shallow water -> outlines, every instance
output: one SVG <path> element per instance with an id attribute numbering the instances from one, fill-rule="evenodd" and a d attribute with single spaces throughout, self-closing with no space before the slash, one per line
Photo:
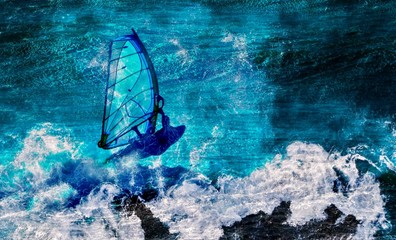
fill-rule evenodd
<path id="1" fill-rule="evenodd" d="M 0 157 L 0 237 L 7 239 L 46 239 L 63 238 L 102 239 L 117 238 L 142 239 L 145 234 L 138 216 L 114 209 L 113 198 L 123 193 L 142 194 L 147 188 L 159 191 L 159 197 L 145 204 L 179 239 L 219 239 L 223 233 L 222 226 L 229 226 L 249 215 L 262 211 L 269 214 L 283 201 L 290 201 L 291 215 L 286 222 L 294 227 L 325 218 L 324 210 L 332 203 L 346 215 L 351 214 L 361 221 L 353 235 L 357 239 L 391 237 L 395 235 L 394 183 L 396 152 L 395 60 L 396 56 L 394 3 L 370 1 L 317 1 L 293 3 L 279 3 L 271 1 L 165 1 L 79 1 L 31 1 L 25 4 L 1 0 L 0 25 L 1 80 L 0 85 L 0 143 L 3 153 Z M 151 57 L 158 75 L 160 92 L 165 99 L 165 110 L 174 125 L 184 124 L 187 128 L 183 137 L 163 155 L 140 160 L 131 155 L 105 166 L 104 161 L 111 153 L 97 148 L 101 126 L 109 40 L 128 33 L 132 27 L 137 31 Z"/>

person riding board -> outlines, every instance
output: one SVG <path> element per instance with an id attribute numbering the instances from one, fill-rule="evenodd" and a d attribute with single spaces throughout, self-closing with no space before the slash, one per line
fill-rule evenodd
<path id="1" fill-rule="evenodd" d="M 106 163 L 113 159 L 122 157 L 136 152 L 139 158 L 145 158 L 151 156 L 157 156 L 162 154 L 172 145 L 179 140 L 184 133 L 186 127 L 183 125 L 175 127 L 171 126 L 169 117 L 163 111 L 162 106 L 158 112 L 161 116 L 162 124 L 162 128 L 154 133 L 147 133 L 141 134 L 136 126 L 133 130 L 137 133 L 138 137 L 134 138 L 129 141 L 129 145 L 125 148 L 107 158 Z"/>

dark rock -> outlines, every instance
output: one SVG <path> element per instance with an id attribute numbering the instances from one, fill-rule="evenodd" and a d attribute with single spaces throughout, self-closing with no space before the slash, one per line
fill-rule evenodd
<path id="1" fill-rule="evenodd" d="M 386 214 L 386 219 L 389 220 L 392 225 L 396 220 L 396 173 L 390 170 L 388 170 L 388 171 L 380 175 L 379 180 L 380 184 L 381 194 L 382 195 L 386 196 L 386 200 L 385 207 L 387 209 Z M 396 228 L 394 227 L 386 230 L 378 231 L 375 236 L 379 239 L 395 239 L 396 233 Z M 394 238 L 389 238 L 391 236 Z"/>
<path id="2" fill-rule="evenodd" d="M 170 234 L 169 227 L 162 223 L 159 219 L 154 217 L 150 209 L 145 206 L 144 201 L 150 201 L 158 196 L 158 191 L 153 189 L 149 189 L 142 193 L 142 197 L 135 195 L 127 195 L 119 196 L 113 200 L 113 204 L 117 210 L 124 211 L 130 215 L 135 214 L 140 218 L 142 227 L 144 231 L 145 237 L 146 240 L 155 239 L 176 239 L 177 234 Z"/>
<path id="3" fill-rule="evenodd" d="M 336 220 L 343 214 L 334 204 L 332 204 L 327 208 L 326 208 L 324 212 L 326 213 L 328 217 L 327 218 L 326 220 L 330 223 L 335 224 Z"/>
<path id="4" fill-rule="evenodd" d="M 334 172 L 335 171 L 337 178 L 334 182 L 333 191 L 338 193 L 340 191 L 342 192 L 344 196 L 346 196 L 348 191 L 349 191 L 349 177 L 342 172 L 341 170 L 336 167 L 333 167 Z"/>
<path id="5" fill-rule="evenodd" d="M 147 190 L 143 192 L 142 197 L 143 200 L 146 201 L 150 201 L 154 199 L 158 196 L 158 191 L 154 189 L 147 189 Z"/>
<path id="6" fill-rule="evenodd" d="M 282 202 L 279 206 L 275 208 L 271 215 L 269 215 L 261 211 L 258 213 L 247 216 L 240 221 L 235 223 L 229 227 L 223 227 L 224 235 L 221 239 L 305 239 L 336 239 L 347 238 L 354 234 L 359 223 L 359 221 L 352 215 L 346 216 L 343 222 L 336 224 L 337 220 L 344 214 L 333 204 L 326 208 L 324 212 L 328 217 L 324 220 L 312 220 L 301 226 L 291 226 L 285 223 L 291 213 L 290 208 L 290 202 Z"/>

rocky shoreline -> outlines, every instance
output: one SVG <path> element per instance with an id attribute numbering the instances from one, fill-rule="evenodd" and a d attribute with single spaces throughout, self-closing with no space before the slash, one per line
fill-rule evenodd
<path id="1" fill-rule="evenodd" d="M 291 213 L 290 208 L 291 202 L 283 202 L 273 210 L 272 214 L 267 214 L 261 211 L 256 214 L 248 215 L 239 222 L 234 223 L 231 227 L 223 227 L 224 235 L 221 239 L 223 240 L 230 239 L 345 239 L 350 238 L 356 231 L 359 221 L 352 215 L 347 215 L 342 221 L 338 221 L 344 214 L 333 204 L 329 205 L 324 211 L 327 216 L 327 218 L 323 220 L 312 220 L 301 226 L 292 226 L 286 223 L 287 220 Z"/>
<path id="2" fill-rule="evenodd" d="M 257 213 L 246 216 L 241 221 L 237 222 L 230 226 L 222 226 L 224 233 L 222 240 L 233 239 L 340 239 L 352 237 L 356 232 L 357 227 L 360 221 L 353 215 L 346 215 L 342 212 L 334 205 L 330 204 L 323 212 L 328 216 L 323 220 L 312 220 L 301 226 L 293 226 L 286 223 L 291 214 L 290 206 L 291 202 L 282 201 L 279 206 L 275 208 L 271 214 L 267 214 L 261 211 Z M 167 225 L 154 216 L 150 209 L 145 206 L 144 202 L 156 198 L 158 194 L 156 190 L 148 190 L 140 196 L 132 195 L 133 196 L 124 195 L 116 198 L 113 203 L 116 209 L 131 214 L 135 214 L 140 218 L 142 227 L 147 240 L 162 239 L 177 239 L 178 235 L 170 233 Z"/>

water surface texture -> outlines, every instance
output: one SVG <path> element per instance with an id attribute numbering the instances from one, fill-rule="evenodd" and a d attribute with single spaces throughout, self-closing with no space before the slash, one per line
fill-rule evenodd
<path id="1" fill-rule="evenodd" d="M 164 1 L 88 0 L 12 1 L 0 0 L 0 148 L 0 239 L 11 239 L 273 239 L 312 238 L 392 239 L 396 237 L 396 166 L 396 4 L 392 1 L 327 1 L 217 0 Z M 107 164 L 103 161 L 113 153 L 97 148 L 102 122 L 109 42 L 113 39 L 131 32 L 131 28 L 135 29 L 144 43 L 157 72 L 160 91 L 165 100 L 164 110 L 170 117 L 172 125 L 186 125 L 186 132 L 180 140 L 161 156 L 139 159 L 132 155 Z M 149 229 L 150 224 L 159 228 Z"/>

